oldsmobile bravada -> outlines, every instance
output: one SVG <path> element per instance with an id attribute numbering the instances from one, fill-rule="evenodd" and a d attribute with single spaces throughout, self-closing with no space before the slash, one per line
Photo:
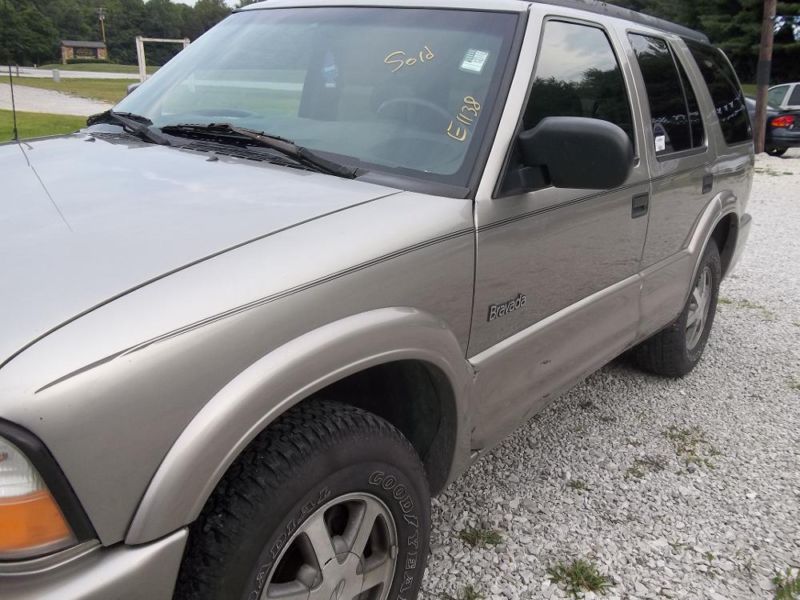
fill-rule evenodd
<path id="1" fill-rule="evenodd" d="M 685 376 L 698 364 L 712 329 L 720 282 L 737 263 L 751 227 L 746 209 L 754 165 L 751 127 L 739 84 L 730 63 L 701 33 L 599 3 L 575 1 L 449 0 L 270 0 L 234 12 L 106 114 L 97 115 L 77 134 L 0 146 L 3 185 L 0 247 L 0 596 L 4 599 L 412 600 L 419 592 L 428 554 L 430 498 L 523 422 L 577 382 L 627 350 L 644 370 L 669 377 Z"/>

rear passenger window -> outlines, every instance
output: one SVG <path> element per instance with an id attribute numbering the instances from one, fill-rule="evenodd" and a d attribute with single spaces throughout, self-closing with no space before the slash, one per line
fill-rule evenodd
<path id="1" fill-rule="evenodd" d="M 557 21 L 548 21 L 545 26 L 530 99 L 523 118 L 524 129 L 531 129 L 546 117 L 559 116 L 573 116 L 600 119 L 616 124 L 634 140 L 631 110 L 621 69 L 608 38 L 602 30 L 595 27 Z"/>
<path id="2" fill-rule="evenodd" d="M 650 107 L 656 154 L 658 156 L 684 151 L 703 146 L 704 142 L 704 129 L 696 97 L 684 69 L 673 54 L 666 41 L 658 38 L 631 33 L 630 40 L 637 58 L 644 81 Z"/>
<path id="3" fill-rule="evenodd" d="M 673 57 L 681 76 L 681 79 L 686 97 L 688 111 L 692 137 L 692 147 L 695 148 L 703 146 L 705 142 L 705 134 L 702 116 L 694 89 L 689 80 L 685 70 L 677 57 Z"/>
<path id="4" fill-rule="evenodd" d="M 738 83 L 734 70 L 722 52 L 709 46 L 690 41 L 686 41 L 687 45 L 696 61 L 710 92 L 721 127 L 724 138 L 729 145 L 752 140 L 752 131 L 743 93 Z"/>

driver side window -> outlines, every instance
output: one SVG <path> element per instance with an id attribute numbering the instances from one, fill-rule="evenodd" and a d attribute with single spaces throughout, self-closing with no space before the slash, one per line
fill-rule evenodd
<path id="1" fill-rule="evenodd" d="M 573 116 L 599 119 L 611 122 L 624 130 L 634 143 L 633 123 L 628 96 L 620 65 L 605 32 L 598 27 L 559 21 L 548 21 L 545 27 L 529 102 L 523 117 L 523 129 L 532 129 L 546 117 L 561 116 Z"/>

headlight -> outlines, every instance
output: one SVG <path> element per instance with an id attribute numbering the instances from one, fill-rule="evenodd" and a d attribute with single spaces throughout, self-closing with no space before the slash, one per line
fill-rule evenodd
<path id="1" fill-rule="evenodd" d="M 0 560 L 19 559 L 42 554 L 68 546 L 76 541 L 74 534 L 40 474 L 33 465 L 16 446 L 4 438 L 0 437 Z"/>

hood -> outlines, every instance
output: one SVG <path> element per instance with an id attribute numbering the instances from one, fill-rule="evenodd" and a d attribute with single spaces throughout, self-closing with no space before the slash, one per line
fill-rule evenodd
<path id="1" fill-rule="evenodd" d="M 27 143 L 0 145 L 0 181 L 4 181 L 0 197 L 0 365 L 33 341 L 79 315 L 166 274 L 280 230 L 397 192 L 380 186 L 270 164 L 224 157 L 213 160 L 208 154 L 146 144 L 124 135 L 97 137 L 77 134 Z"/>

